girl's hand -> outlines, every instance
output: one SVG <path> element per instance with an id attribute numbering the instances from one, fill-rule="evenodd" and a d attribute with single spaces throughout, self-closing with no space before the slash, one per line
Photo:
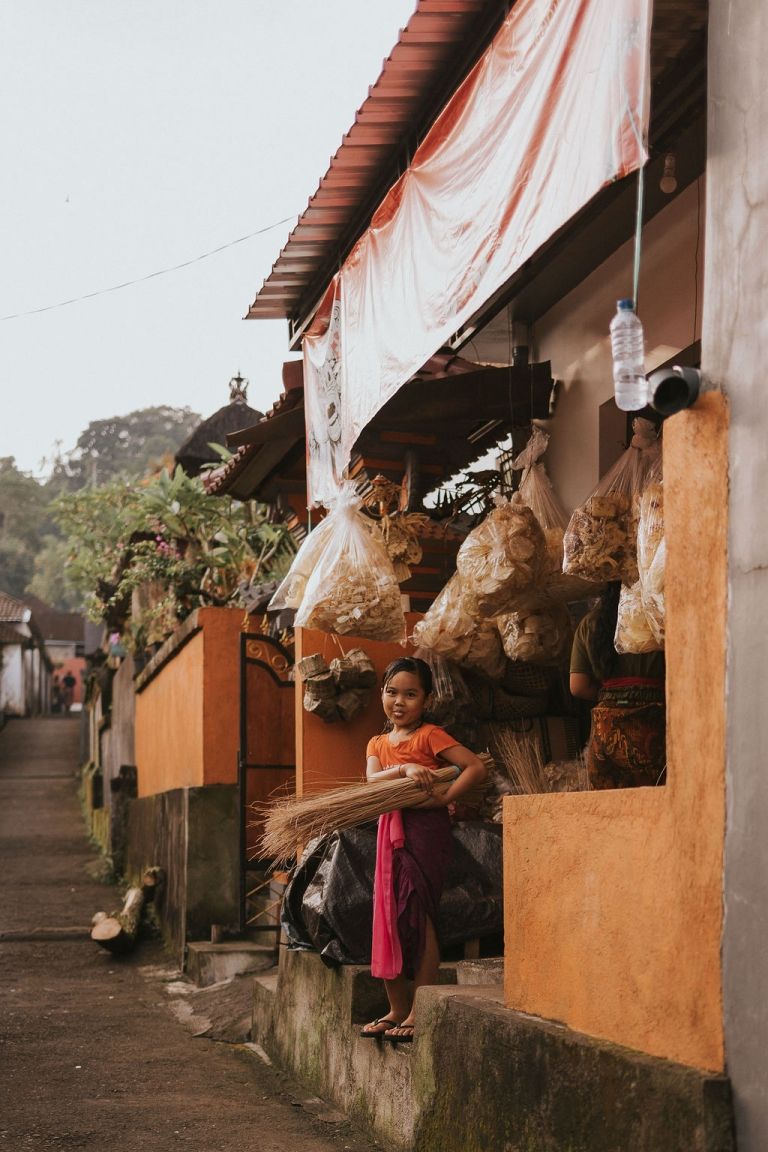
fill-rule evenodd
<path id="1" fill-rule="evenodd" d="M 435 781 L 432 771 L 425 766 L 413 763 L 410 763 L 403 766 L 402 775 L 415 783 L 426 792 L 431 795 Z"/>
<path id="2" fill-rule="evenodd" d="M 442 808 L 447 806 L 447 802 L 445 797 L 445 793 L 432 793 L 422 802 L 418 806 L 419 810 Z"/>

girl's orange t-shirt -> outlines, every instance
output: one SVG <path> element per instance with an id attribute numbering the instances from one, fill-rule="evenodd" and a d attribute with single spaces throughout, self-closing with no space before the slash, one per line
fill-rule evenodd
<path id="1" fill-rule="evenodd" d="M 366 756 L 377 756 L 383 769 L 406 763 L 415 763 L 431 768 L 438 767 L 438 755 L 449 748 L 457 746 L 458 741 L 441 728 L 433 724 L 426 723 L 422 725 L 406 739 L 395 744 L 391 743 L 387 732 L 374 737 L 368 742 Z"/>

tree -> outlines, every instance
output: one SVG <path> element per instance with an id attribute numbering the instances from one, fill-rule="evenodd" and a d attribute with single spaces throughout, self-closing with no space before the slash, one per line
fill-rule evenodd
<path id="1" fill-rule="evenodd" d="M 0 458 L 0 589 L 16 597 L 22 596 L 33 573 L 35 556 L 41 534 L 48 524 L 48 499 L 40 484 L 32 478 L 19 470 L 13 457 Z"/>
<path id="2" fill-rule="evenodd" d="M 54 491 L 71 491 L 105 483 L 119 476 L 138 478 L 160 467 L 168 456 L 172 456 L 201 420 L 200 415 L 187 408 L 175 408 L 165 405 L 137 410 L 127 414 L 91 422 L 78 438 L 75 449 L 55 459 L 50 483 Z"/>
<path id="3" fill-rule="evenodd" d="M 23 589 L 46 603 L 63 611 L 78 612 L 82 611 L 82 594 L 71 585 L 69 578 L 69 547 L 66 541 L 58 536 L 49 534 L 42 537 L 38 551 L 34 557 L 33 573 Z"/>
<path id="4" fill-rule="evenodd" d="M 103 620 L 113 631 L 121 631 L 134 651 L 157 643 L 198 605 L 223 605 L 237 602 L 244 585 L 285 574 L 295 548 L 287 528 L 269 524 L 265 508 L 252 502 L 244 504 L 208 494 L 200 477 L 190 478 L 178 467 L 172 475 L 166 470 L 144 481 L 130 483 L 120 480 L 63 495 L 55 502 L 56 513 L 67 538 L 67 573 L 70 584 L 80 591 L 91 618 Z"/>

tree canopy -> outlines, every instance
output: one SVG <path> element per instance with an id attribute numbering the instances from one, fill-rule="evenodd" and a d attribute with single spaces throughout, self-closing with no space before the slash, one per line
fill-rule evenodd
<path id="1" fill-rule="evenodd" d="M 57 455 L 53 462 L 50 476 L 41 482 L 19 469 L 13 457 L 0 458 L 0 589 L 19 598 L 30 592 L 61 610 L 73 610 L 82 606 L 82 596 L 69 582 L 62 560 L 67 551 L 58 525 L 52 515 L 52 504 L 63 492 L 76 492 L 121 478 L 135 480 L 157 471 L 172 460 L 174 453 L 200 421 L 200 416 L 188 408 L 176 408 L 160 405 L 89 423 L 72 450 Z"/>
<path id="2" fill-rule="evenodd" d="M 119 476 L 138 478 L 158 469 L 168 461 L 201 420 L 200 415 L 187 408 L 156 406 L 105 419 L 92 421 L 80 435 L 74 448 L 55 461 L 52 481 L 60 487 L 70 491 L 107 482 Z"/>

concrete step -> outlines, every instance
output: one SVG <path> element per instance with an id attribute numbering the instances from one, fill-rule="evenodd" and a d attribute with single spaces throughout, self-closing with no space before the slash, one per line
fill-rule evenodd
<path id="1" fill-rule="evenodd" d="M 186 975 L 200 988 L 216 984 L 241 974 L 262 972 L 274 966 L 277 954 L 275 944 L 265 944 L 244 940 L 232 940 L 219 943 L 203 942 L 190 942 L 187 946 Z"/>

